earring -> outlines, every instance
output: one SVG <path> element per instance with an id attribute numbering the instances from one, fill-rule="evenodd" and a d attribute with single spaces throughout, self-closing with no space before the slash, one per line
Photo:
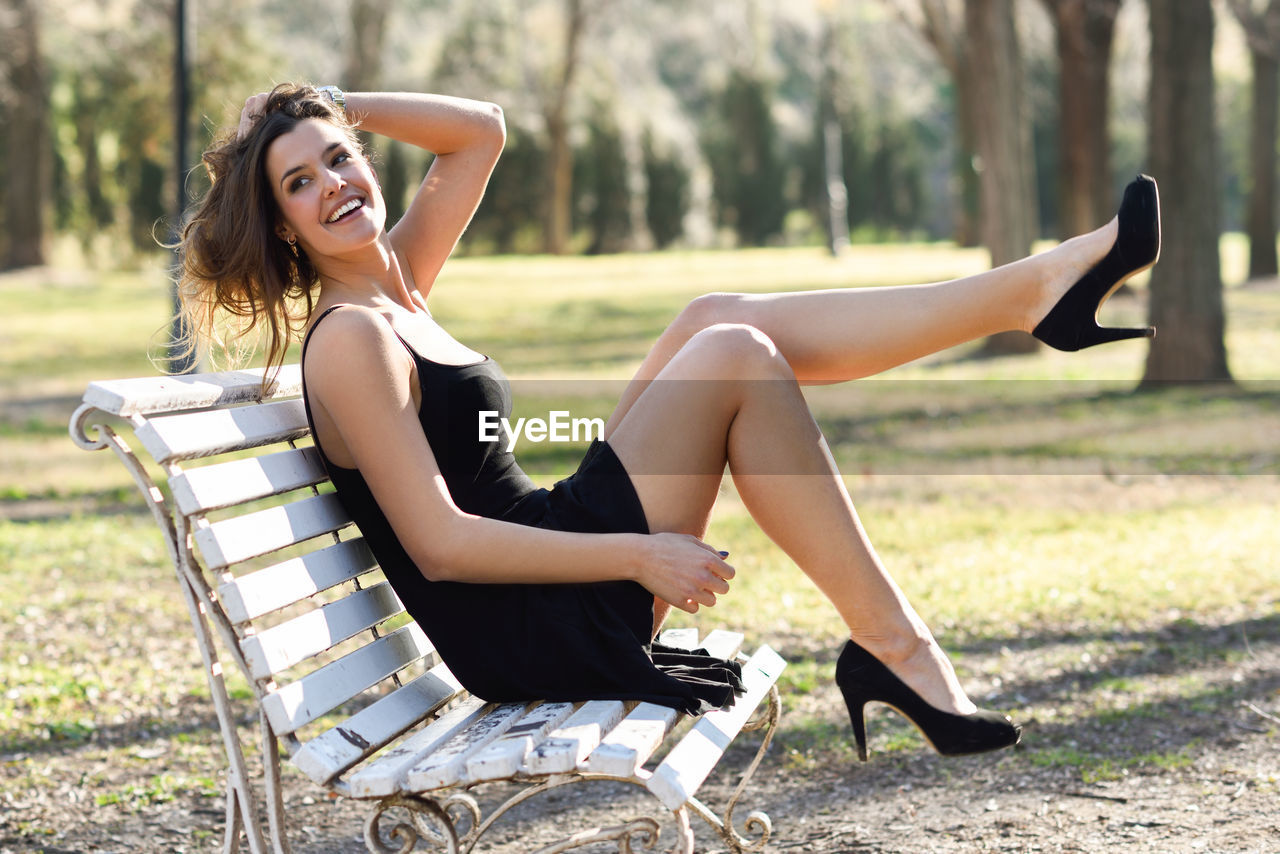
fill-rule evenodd
<path id="1" fill-rule="evenodd" d="M 290 235 L 286 240 L 295 258 L 297 258 L 299 253 L 297 245 L 297 239 L 296 235 Z"/>

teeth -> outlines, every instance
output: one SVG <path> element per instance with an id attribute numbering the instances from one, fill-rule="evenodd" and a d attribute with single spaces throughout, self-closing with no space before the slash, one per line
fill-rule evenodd
<path id="1" fill-rule="evenodd" d="M 337 221 L 343 215 L 353 210 L 362 206 L 362 204 L 359 200 L 353 199 L 339 208 L 332 214 L 328 220 L 331 223 Z"/>

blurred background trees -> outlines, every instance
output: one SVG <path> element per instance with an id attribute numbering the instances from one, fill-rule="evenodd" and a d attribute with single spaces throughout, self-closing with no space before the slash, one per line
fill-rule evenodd
<path id="1" fill-rule="evenodd" d="M 460 252 L 596 253 L 678 246 L 728 247 L 826 243 L 837 195 L 853 242 L 922 239 L 986 245 L 995 264 L 1026 254 L 1035 240 L 1061 238 L 1106 221 L 1133 172 L 1150 170 L 1162 181 L 1169 237 L 1200 236 L 1205 254 L 1218 230 L 1248 228 L 1252 276 L 1275 276 L 1277 101 L 1280 96 L 1280 0 L 1006 0 L 706 0 L 694 6 L 672 0 L 314 0 L 303 15 L 292 0 L 187 0 L 191 21 L 195 147 L 234 120 L 245 96 L 284 80 L 304 79 L 358 88 L 424 89 L 495 100 L 507 111 L 509 145 Z M 7 168 L 0 183 L 0 268 L 46 263 L 53 245 L 95 264 L 122 264 L 155 249 L 170 229 L 178 179 L 192 196 L 205 186 L 197 163 L 181 178 L 171 170 L 173 0 L 0 0 L 0 150 Z M 1195 301 L 1156 278 L 1151 313 L 1164 331 L 1188 310 L 1220 341 L 1212 307 L 1223 286 L 1208 256 L 1160 266 L 1186 268 Z M 383 139 L 371 143 L 393 217 L 399 215 L 428 164 L 430 155 Z M 1176 60 L 1191 26 L 1199 27 L 1196 63 Z M 1218 357 L 1197 345 L 1200 364 Z M 1206 375 L 1226 376 L 1224 359 Z"/>

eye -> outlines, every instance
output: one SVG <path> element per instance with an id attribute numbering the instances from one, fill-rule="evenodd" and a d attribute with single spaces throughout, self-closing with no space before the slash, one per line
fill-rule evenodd
<path id="1" fill-rule="evenodd" d="M 344 151 L 338 151 L 334 157 L 332 163 L 334 166 L 352 159 L 352 155 L 348 152 Z"/>
<path id="2" fill-rule="evenodd" d="M 306 183 L 309 179 L 301 176 L 294 179 L 289 185 L 289 189 L 290 193 L 299 191 Z"/>

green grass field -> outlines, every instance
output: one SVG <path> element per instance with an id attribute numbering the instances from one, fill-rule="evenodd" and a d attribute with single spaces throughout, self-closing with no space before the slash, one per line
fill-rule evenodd
<path id="1" fill-rule="evenodd" d="M 1263 622 L 1276 632 L 1280 539 L 1276 529 L 1280 466 L 1280 287 L 1251 285 L 1228 288 L 1230 362 L 1238 385 L 1133 394 L 1147 345 L 1131 342 L 1087 351 L 980 360 L 952 351 L 860 383 L 809 392 L 865 523 L 890 569 L 954 656 L 961 674 L 998 694 L 1002 658 L 1033 649 L 1042 664 L 1059 640 L 1141 634 L 1164 627 Z M 66 435 L 66 420 L 88 380 L 149 374 L 169 312 L 164 274 L 43 270 L 0 277 L 0 696 L 0 792 L 67 781 L 60 756 L 123 764 L 134 772 L 79 778 L 101 803 L 147 804 L 178 792 L 208 792 L 218 749 L 215 733 L 190 736 L 189 718 L 209 715 L 190 629 L 159 538 L 128 477 L 110 454 L 80 452 Z M 570 407 L 576 415 L 607 416 L 610 401 L 661 329 L 689 298 L 710 290 L 768 291 L 940 280 L 982 269 L 983 253 L 924 245 L 858 248 L 838 261 L 811 249 L 566 258 L 458 259 L 451 263 L 431 300 L 436 316 L 457 338 L 503 362 L 516 388 L 519 415 Z M 678 625 L 727 625 L 774 645 L 794 663 L 787 673 L 785 748 L 800 761 L 821 747 L 840 715 L 812 701 L 830 697 L 829 672 L 842 627 L 796 567 L 759 532 L 727 484 L 707 540 L 731 552 L 740 580 L 713 613 L 673 618 Z M 517 454 L 547 483 L 571 466 L 577 449 L 527 444 Z M 138 730 L 160 733 L 179 746 L 157 784 L 155 767 L 135 758 Z M 1038 761 L 1100 768 L 1100 755 L 1049 740 Z M 1103 322 L 1139 321 L 1144 291 L 1140 281 L 1134 297 L 1117 298 Z M 1203 685 L 1190 677 L 1144 690 L 1197 696 Z M 1031 699 L 1027 710 L 1048 721 L 1066 712 L 1061 702 Z M 1113 683 L 1087 699 L 1097 714 L 1113 713 Z M 1238 280 L 1240 245 L 1224 242 L 1226 279 Z M 1135 752 L 1108 756 L 1109 768 L 1155 761 Z M 895 737 L 879 750 L 918 750 L 919 740 Z M 1194 645 L 1186 655 L 1219 655 Z"/>

